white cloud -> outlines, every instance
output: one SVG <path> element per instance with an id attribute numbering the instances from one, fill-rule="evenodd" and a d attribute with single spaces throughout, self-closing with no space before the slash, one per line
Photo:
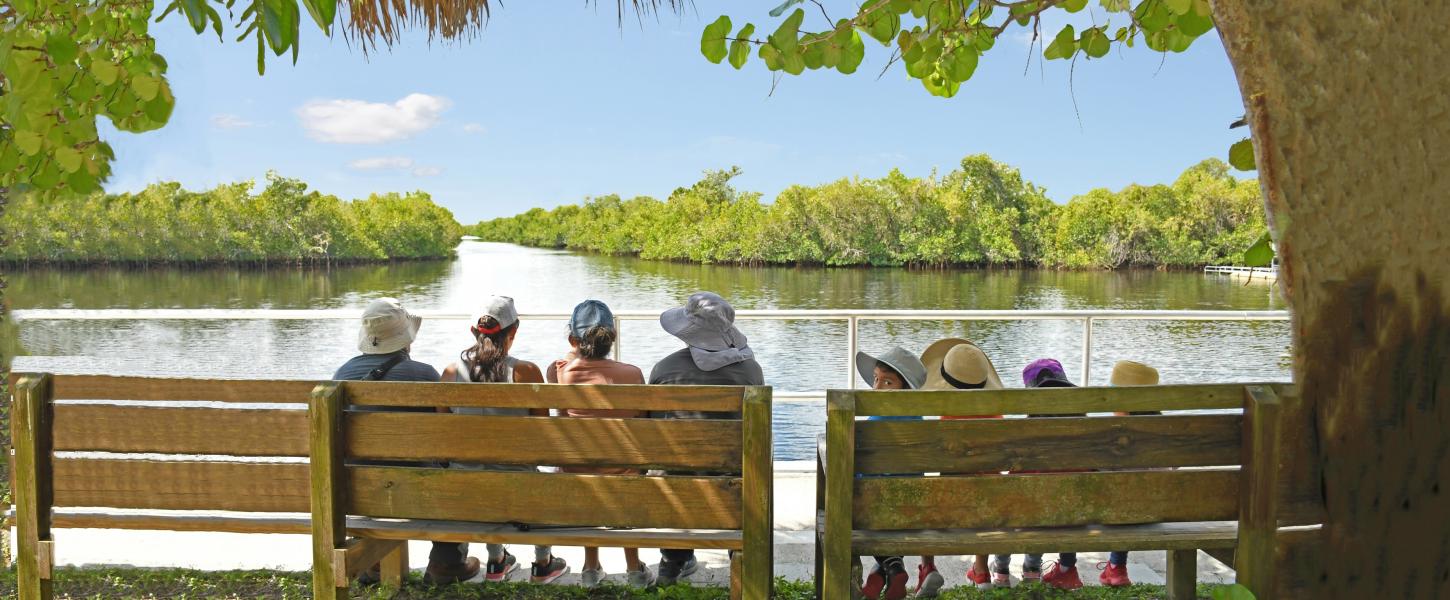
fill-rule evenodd
<path id="1" fill-rule="evenodd" d="M 413 167 L 414 163 L 412 159 L 404 157 L 377 157 L 354 160 L 348 163 L 348 167 L 357 170 L 398 170 L 407 169 Z"/>
<path id="2" fill-rule="evenodd" d="M 430 166 L 420 166 L 412 171 L 412 175 L 419 177 L 430 177 L 440 175 L 443 171 L 442 167 Z"/>
<path id="3" fill-rule="evenodd" d="M 321 142 L 348 144 L 373 144 L 404 139 L 436 126 L 442 114 L 452 103 L 446 98 L 417 93 L 413 93 L 391 104 L 369 102 L 351 99 L 315 100 L 305 104 L 295 111 L 309 136 Z"/>
<path id="4" fill-rule="evenodd" d="M 218 114 L 211 117 L 211 122 L 214 128 L 227 130 L 234 129 L 250 128 L 256 126 L 255 123 L 248 121 L 237 115 L 233 114 Z"/>
<path id="5" fill-rule="evenodd" d="M 483 134 L 486 132 L 486 128 L 480 124 L 476 123 L 467 123 L 462 128 L 463 133 L 476 134 Z"/>

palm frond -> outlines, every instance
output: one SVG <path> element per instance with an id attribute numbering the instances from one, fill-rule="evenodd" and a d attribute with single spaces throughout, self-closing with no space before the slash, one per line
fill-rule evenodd
<path id="1" fill-rule="evenodd" d="M 357 42 L 365 53 L 380 46 L 391 47 L 400 42 L 402 33 L 409 29 L 421 28 L 427 31 L 429 40 L 466 41 L 475 38 L 486 25 L 491 15 L 493 0 L 350 0 L 345 4 L 348 8 L 344 21 L 344 34 L 349 40 Z M 644 17 L 656 15 L 662 12 L 683 13 L 690 0 L 616 0 L 618 17 L 616 22 L 622 27 L 625 14 L 631 12 L 642 21 Z M 594 4 L 596 0 L 586 0 L 585 5 Z"/>

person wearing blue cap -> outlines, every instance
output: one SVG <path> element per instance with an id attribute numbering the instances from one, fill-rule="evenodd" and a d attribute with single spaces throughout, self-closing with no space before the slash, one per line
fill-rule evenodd
<path id="1" fill-rule="evenodd" d="M 580 303 L 574 309 L 567 327 L 567 340 L 573 350 L 563 359 L 556 360 L 548 367 L 546 378 L 549 383 L 570 384 L 645 384 L 642 371 L 636 366 L 612 360 L 608 356 L 617 338 L 617 333 L 614 316 L 605 303 L 591 299 Z M 624 548 L 627 567 L 626 581 L 632 586 L 647 587 L 654 583 L 654 576 L 645 563 L 640 560 L 638 548 Z M 596 587 L 606 576 L 599 557 L 599 547 L 586 547 L 581 579 L 585 587 Z M 635 418 L 647 416 L 644 411 L 621 409 L 566 409 L 569 417 L 610 418 Z M 618 474 L 639 474 L 638 469 L 599 467 L 566 467 L 561 471 L 573 473 Z"/>

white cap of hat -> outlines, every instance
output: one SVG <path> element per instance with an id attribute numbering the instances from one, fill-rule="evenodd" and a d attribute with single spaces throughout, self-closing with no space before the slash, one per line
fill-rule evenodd
<path id="1" fill-rule="evenodd" d="M 511 297 L 503 296 L 491 296 L 485 298 L 481 312 L 474 319 L 475 324 L 484 317 L 490 317 L 497 321 L 500 328 L 507 328 L 518 322 L 518 315 L 516 311 L 514 301 Z"/>
<path id="2" fill-rule="evenodd" d="M 380 298 L 369 304 L 364 311 L 358 339 L 358 350 L 365 354 L 389 354 L 406 348 L 415 340 L 421 323 L 421 317 L 409 313 L 395 298 Z"/>

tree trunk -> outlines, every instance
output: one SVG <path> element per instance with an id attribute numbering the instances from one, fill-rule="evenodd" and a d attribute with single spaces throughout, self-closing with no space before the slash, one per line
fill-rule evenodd
<path id="1" fill-rule="evenodd" d="M 1318 427 L 1327 516 L 1319 551 L 1281 554 L 1279 572 L 1301 572 L 1311 587 L 1303 597 L 1386 598 L 1450 598 L 1450 304 L 1450 69 L 1450 3 L 1440 0 L 1215 0 L 1215 17 L 1237 75 L 1253 132 L 1260 177 L 1282 262 L 1280 281 L 1293 309 L 1294 377 L 1313 415 L 1297 425 Z"/>

